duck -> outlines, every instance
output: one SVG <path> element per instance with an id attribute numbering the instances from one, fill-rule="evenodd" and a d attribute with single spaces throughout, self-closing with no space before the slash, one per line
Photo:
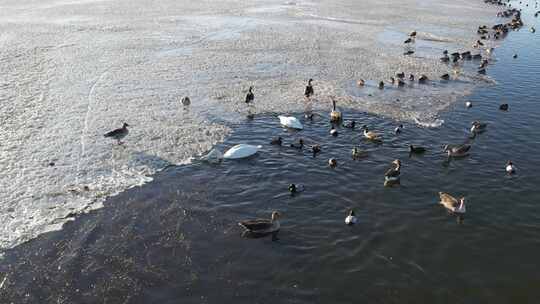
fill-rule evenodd
<path id="1" fill-rule="evenodd" d="M 363 79 L 359 79 L 357 82 L 357 84 L 359 87 L 363 87 L 365 85 L 365 81 Z"/>
<path id="2" fill-rule="evenodd" d="M 328 162 L 330 167 L 333 168 L 337 167 L 337 160 L 334 158 L 330 158 Z"/>
<path id="3" fill-rule="evenodd" d="M 335 136 L 333 137 L 338 136 L 338 131 L 334 128 L 333 127 L 330 131 L 330 135 Z"/>
<path id="4" fill-rule="evenodd" d="M 359 147 L 354 147 L 351 153 L 353 161 L 354 160 L 366 157 L 367 155 L 367 151 L 364 151 L 358 148 Z"/>
<path id="5" fill-rule="evenodd" d="M 404 56 L 405 54 L 405 56 L 414 54 L 415 52 L 411 50 L 409 50 L 403 53 Z"/>
<path id="6" fill-rule="evenodd" d="M 336 106 L 336 101 L 333 97 L 332 100 L 332 110 L 330 114 L 330 120 L 333 122 L 337 122 L 341 120 L 342 116 L 340 111 L 337 111 Z"/>
<path id="7" fill-rule="evenodd" d="M 441 62 L 448 63 L 450 61 L 450 57 L 447 55 L 444 56 L 440 58 Z"/>
<path id="8" fill-rule="evenodd" d="M 486 123 L 482 123 L 478 121 L 475 121 L 471 123 L 472 126 L 470 130 L 472 134 L 473 133 L 479 133 L 484 132 L 487 127 L 487 125 Z"/>
<path id="9" fill-rule="evenodd" d="M 386 171 L 385 176 L 385 183 L 398 182 L 400 179 L 400 172 L 401 164 L 400 160 L 396 159 L 391 163 L 395 166 Z"/>
<path id="10" fill-rule="evenodd" d="M 282 126 L 294 129 L 301 130 L 303 129 L 303 125 L 301 123 L 296 117 L 290 116 L 280 116 L 282 115 L 278 116 L 278 117 Z"/>
<path id="11" fill-rule="evenodd" d="M 288 186 L 288 191 L 289 191 L 291 195 L 293 195 L 297 193 L 303 192 L 305 189 L 306 188 L 302 185 L 297 185 L 293 183 Z"/>
<path id="12" fill-rule="evenodd" d="M 494 52 L 494 48 L 490 47 L 492 48 L 489 48 L 485 50 L 486 54 L 490 55 L 491 54 Z"/>
<path id="13" fill-rule="evenodd" d="M 472 102 L 470 101 L 466 101 L 465 105 L 467 109 L 468 108 L 471 108 L 472 106 Z"/>
<path id="14" fill-rule="evenodd" d="M 412 43 L 414 41 L 413 38 L 409 38 L 411 37 L 407 38 L 404 42 L 406 44 Z"/>
<path id="15" fill-rule="evenodd" d="M 428 81 L 428 77 L 425 75 L 421 75 L 418 80 L 419 83 L 426 83 Z"/>
<path id="16" fill-rule="evenodd" d="M 518 57 L 517 53 L 516 55 L 515 53 L 513 56 L 514 59 L 517 59 Z"/>
<path id="17" fill-rule="evenodd" d="M 448 157 L 462 157 L 467 156 L 471 146 L 467 144 L 462 144 L 464 145 L 453 146 L 455 147 L 450 147 L 449 145 L 445 145 L 443 149 L 443 151 L 447 152 L 448 153 Z"/>
<path id="18" fill-rule="evenodd" d="M 384 82 L 382 81 L 380 81 L 378 85 L 379 90 L 380 89 L 384 89 Z"/>
<path id="19" fill-rule="evenodd" d="M 375 141 L 380 139 L 379 135 L 378 134 L 368 130 L 368 128 L 365 124 L 362 128 L 364 130 L 363 134 L 366 139 Z"/>
<path id="20" fill-rule="evenodd" d="M 254 93 L 252 92 L 253 88 L 251 85 L 248 90 L 248 94 L 247 92 L 245 99 L 245 103 L 248 104 L 252 103 L 254 100 Z"/>
<path id="21" fill-rule="evenodd" d="M 358 220 L 357 219 L 357 218 L 353 209 L 352 209 L 350 210 L 349 210 L 348 214 L 345 219 L 345 224 L 350 226 L 356 224 Z"/>
<path id="22" fill-rule="evenodd" d="M 312 84 L 313 79 L 310 78 L 306 87 L 305 90 L 304 96 L 307 98 L 311 98 L 314 94 L 314 90 Z"/>
<path id="23" fill-rule="evenodd" d="M 392 84 L 394 84 L 396 81 L 394 77 L 390 77 L 389 83 L 390 82 Z"/>
<path id="24" fill-rule="evenodd" d="M 416 37 L 417 36 L 417 32 L 415 31 L 411 31 L 413 32 L 409 33 L 409 37 Z"/>
<path id="25" fill-rule="evenodd" d="M 281 146 L 282 144 L 282 137 L 276 137 L 278 138 L 273 138 L 270 143 L 272 144 L 270 145 L 277 145 Z"/>
<path id="26" fill-rule="evenodd" d="M 304 118 L 308 120 L 313 121 L 314 115 L 313 113 L 306 113 L 304 116 Z"/>
<path id="27" fill-rule="evenodd" d="M 394 132 L 396 135 L 401 133 L 403 128 L 403 125 L 401 124 L 397 126 L 394 130 Z"/>
<path id="28" fill-rule="evenodd" d="M 426 148 L 419 146 L 413 146 L 411 143 L 409 146 L 409 150 L 410 154 L 421 154 L 426 152 Z"/>
<path id="29" fill-rule="evenodd" d="M 443 55 L 448 55 L 448 50 L 444 50 L 443 53 Z"/>
<path id="30" fill-rule="evenodd" d="M 513 161 L 507 161 L 505 168 L 506 172 L 509 174 L 514 174 L 516 171 L 516 169 L 512 162 Z"/>
<path id="31" fill-rule="evenodd" d="M 190 98 L 188 96 L 184 96 L 186 97 L 183 97 L 181 101 L 184 106 L 189 106 L 191 103 Z"/>
<path id="32" fill-rule="evenodd" d="M 249 157 L 257 153 L 257 152 L 263 147 L 259 145 L 257 146 L 246 144 L 239 144 L 234 146 L 229 149 L 223 154 L 223 158 L 226 159 L 240 159 Z"/>
<path id="33" fill-rule="evenodd" d="M 311 149 L 314 157 L 319 153 L 321 152 L 321 146 L 319 145 L 314 145 L 310 147 L 312 148 Z"/>
<path id="34" fill-rule="evenodd" d="M 111 138 L 115 140 L 116 140 L 118 145 L 122 145 L 123 143 L 120 141 L 124 138 L 129 134 L 129 131 L 127 127 L 131 126 L 130 125 L 124 122 L 122 127 L 109 132 L 105 134 L 104 135 L 105 138 Z"/>
<path id="35" fill-rule="evenodd" d="M 299 139 L 298 143 L 297 144 L 293 143 L 290 144 L 290 147 L 293 148 L 300 150 L 302 150 L 304 146 L 304 142 L 303 139 Z"/>
<path id="36" fill-rule="evenodd" d="M 477 73 L 478 71 L 478 75 L 479 74 L 485 75 L 486 73 L 486 69 L 484 68 L 480 68 L 482 69 L 478 69 Z"/>
<path id="37" fill-rule="evenodd" d="M 531 33 L 535 33 L 536 30 L 535 27 L 531 27 L 530 30 Z"/>
<path id="38" fill-rule="evenodd" d="M 441 77 L 441 79 L 445 80 L 449 80 L 450 79 L 450 75 L 448 74 L 443 74 Z"/>
<path id="39" fill-rule="evenodd" d="M 351 129 L 354 129 L 356 125 L 356 121 L 354 120 L 350 120 L 352 121 L 346 121 L 343 123 L 343 127 Z"/>
<path id="40" fill-rule="evenodd" d="M 489 63 L 490 62 L 486 59 L 484 59 L 483 61 L 482 59 L 481 65 L 480 63 L 479 69 L 483 69 L 487 67 Z"/>
<path id="41" fill-rule="evenodd" d="M 403 79 L 405 77 L 405 73 L 403 72 L 399 73 L 398 73 L 395 75 L 399 78 Z"/>
<path id="42" fill-rule="evenodd" d="M 415 80 L 415 76 L 412 74 L 410 74 L 409 77 L 409 81 L 414 81 Z"/>
<path id="43" fill-rule="evenodd" d="M 277 240 L 277 234 L 280 229 L 280 224 L 279 219 L 281 216 L 280 212 L 274 211 L 271 215 L 271 219 L 259 219 L 243 220 L 237 224 L 245 229 L 245 233 L 249 233 L 257 235 L 266 235 L 273 234 L 273 240 Z"/>
<path id="44" fill-rule="evenodd" d="M 441 204 L 448 210 L 453 213 L 463 214 L 466 213 L 465 198 L 465 197 L 460 198 L 459 200 L 450 195 L 450 194 L 442 192 L 439 192 L 440 200 L 440 204 Z"/>
<path id="45" fill-rule="evenodd" d="M 504 111 L 508 111 L 509 107 L 509 105 L 507 104 L 501 104 L 499 107 L 500 110 Z"/>

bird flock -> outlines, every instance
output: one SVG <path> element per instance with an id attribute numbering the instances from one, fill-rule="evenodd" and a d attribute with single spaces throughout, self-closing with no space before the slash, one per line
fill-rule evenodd
<path id="1" fill-rule="evenodd" d="M 503 39 L 510 30 L 519 30 L 524 24 L 521 18 L 521 10 L 514 8 L 509 8 L 496 15 L 502 18 L 511 18 L 510 22 L 497 24 L 491 27 L 484 25 L 479 26 L 477 30 L 479 37 L 472 45 L 473 49 L 477 49 L 478 53 L 474 54 L 470 51 L 448 53 L 447 49 L 443 52 L 443 56 L 439 59 L 444 63 L 456 66 L 465 61 L 480 61 L 477 72 L 485 75 L 493 48 L 485 47 L 486 41 Z M 270 219 L 254 219 L 242 221 L 237 224 L 244 228 L 244 236 L 261 236 L 272 235 L 273 240 L 277 240 L 277 234 L 280 229 L 279 219 L 282 214 L 274 210 Z M 477 135 L 487 130 L 487 124 L 479 121 L 471 122 L 470 134 L 465 143 L 454 145 L 444 145 L 443 150 L 447 155 L 447 161 L 468 156 L 471 149 L 471 142 Z M 465 197 L 456 198 L 447 193 L 439 192 L 440 204 L 453 214 L 461 215 L 466 212 Z M 335 98 L 330 97 L 332 104 L 330 115 L 331 130 L 329 135 L 338 136 L 336 124 L 340 124 L 345 128 L 353 130 L 356 128 L 356 121 L 343 121 L 342 113 L 337 109 Z M 397 159 L 391 163 L 391 167 L 384 173 L 384 186 L 391 187 L 400 183 L 402 163 Z M 107 133 L 103 136 L 116 140 L 118 144 L 122 146 L 122 141 L 128 134 L 128 124 L 124 123 L 122 127 Z M 307 147 L 301 137 L 297 142 L 290 143 L 289 148 L 301 150 L 308 148 L 315 158 L 321 151 L 321 145 L 315 144 Z M 299 130 L 304 128 L 296 117 L 279 115 L 281 125 Z M 366 124 L 361 127 L 364 140 L 381 143 L 383 139 L 380 135 L 370 130 Z M 418 36 L 417 31 L 411 31 L 404 43 L 407 47 L 404 55 L 410 55 L 415 52 L 409 46 L 413 45 Z M 390 84 L 402 87 L 406 85 L 405 80 L 407 78 L 405 72 L 400 72 L 390 78 Z M 304 97 L 309 103 L 315 94 L 313 79 L 309 78 L 304 91 Z M 228 150 L 238 150 L 242 157 L 231 157 L 234 158 L 241 158 L 249 156 L 256 152 L 260 146 L 256 149 L 250 148 L 242 151 L 242 146 L 250 145 L 239 145 Z M 367 151 L 363 151 L 358 147 L 353 147 L 351 153 L 352 159 L 360 159 L 368 156 Z M 358 220 L 353 209 L 349 209 L 345 219 L 345 224 L 354 225 Z M 427 76 L 422 74 L 417 79 L 413 74 L 409 74 L 408 79 L 411 83 L 417 80 L 421 85 L 430 81 Z M 424 154 L 428 149 L 420 146 L 409 145 L 409 154 Z M 249 107 L 254 103 L 255 96 L 251 85 L 245 97 L 245 102 Z M 306 190 L 302 185 L 289 184 L 288 191 L 293 195 Z M 505 171 L 509 174 L 515 174 L 517 170 L 514 164 L 510 160 L 505 163 Z M 484 0 L 485 3 L 496 5 L 511 7 L 511 3 L 500 0 Z M 284 146 L 283 137 L 272 138 L 270 145 Z M 206 159 L 222 157 L 221 153 L 214 149 L 206 155 Z M 336 158 L 329 158 L 328 163 L 329 168 L 334 168 L 338 166 Z M 185 96 L 180 102 L 185 106 L 190 106 L 191 100 Z M 401 124 L 394 128 L 394 134 L 397 135 L 404 131 Z M 448 82 L 451 78 L 449 73 L 440 76 L 441 80 Z M 315 115 L 308 110 L 305 115 L 306 119 L 313 120 Z M 500 104 L 499 109 L 506 112 L 509 108 L 508 104 Z M 358 87 L 363 87 L 366 82 L 363 78 L 357 81 Z M 381 80 L 378 84 L 379 89 L 384 89 L 386 83 Z M 464 105 L 468 108 L 473 106 L 472 101 L 467 101 Z M 538 18 L 540 10 L 533 15 Z M 535 28 L 531 27 L 530 31 L 534 34 Z M 247 117 L 254 117 L 251 113 Z M 249 150 L 251 153 L 242 153 Z M 517 58 L 517 53 L 512 57 Z M 483 48 L 484 54 L 480 53 Z"/>

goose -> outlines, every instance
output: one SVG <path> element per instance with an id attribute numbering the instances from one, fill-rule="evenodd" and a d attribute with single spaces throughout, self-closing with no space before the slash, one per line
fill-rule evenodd
<path id="1" fill-rule="evenodd" d="M 237 159 L 246 158 L 251 156 L 257 153 L 262 147 L 261 145 L 257 146 L 246 144 L 239 144 L 234 146 L 229 149 L 224 153 L 223 158 L 228 159 Z"/>
<path id="2" fill-rule="evenodd" d="M 361 79 L 357 81 L 357 85 L 360 87 L 364 86 L 365 85 L 365 81 L 362 79 Z"/>
<path id="3" fill-rule="evenodd" d="M 445 80 L 449 80 L 450 79 L 450 75 L 449 74 L 445 74 L 441 76 L 441 79 Z"/>
<path id="4" fill-rule="evenodd" d="M 369 131 L 367 126 L 365 125 L 361 128 L 364 130 L 363 134 L 366 139 L 375 141 L 380 139 L 379 135 L 371 131 Z"/>
<path id="5" fill-rule="evenodd" d="M 337 167 L 337 160 L 334 158 L 330 158 L 328 162 L 330 167 L 333 168 Z"/>
<path id="6" fill-rule="evenodd" d="M 186 97 L 183 97 L 181 101 L 184 106 L 189 106 L 191 103 L 190 98 L 188 96 L 184 96 Z"/>
<path id="7" fill-rule="evenodd" d="M 337 111 L 336 106 L 336 102 L 334 98 L 330 98 L 332 99 L 332 110 L 330 114 L 330 117 L 332 122 L 336 122 L 340 121 L 342 116 L 340 111 Z"/>
<path id="8" fill-rule="evenodd" d="M 413 146 L 412 144 L 410 145 L 409 146 L 409 150 L 410 154 L 421 154 L 426 152 L 426 148 L 419 146 Z"/>
<path id="9" fill-rule="evenodd" d="M 254 100 L 254 96 L 253 91 L 252 93 L 253 88 L 251 85 L 248 90 L 248 94 L 247 92 L 245 99 L 245 103 L 248 104 L 252 103 Z"/>
<path id="10" fill-rule="evenodd" d="M 443 149 L 443 151 L 447 152 L 448 153 L 448 157 L 462 157 L 467 156 L 471 146 L 466 144 L 461 145 L 452 147 L 448 146 L 450 145 L 445 145 Z"/>
<path id="11" fill-rule="evenodd" d="M 385 184 L 387 183 L 398 182 L 400 179 L 400 172 L 401 164 L 400 160 L 395 159 L 392 163 L 394 166 L 394 167 L 389 169 L 385 174 Z"/>
<path id="12" fill-rule="evenodd" d="M 380 89 L 384 89 L 384 82 L 382 81 L 380 81 L 378 85 L 379 90 Z"/>
<path id="13" fill-rule="evenodd" d="M 487 127 L 487 125 L 486 123 L 482 123 L 478 121 L 475 121 L 471 123 L 472 126 L 470 130 L 472 134 L 473 133 L 479 133 L 484 132 Z"/>
<path id="14" fill-rule="evenodd" d="M 292 143 L 290 145 L 291 148 L 296 148 L 294 149 L 302 150 L 304 146 L 304 142 L 303 139 L 299 139 L 298 144 Z"/>
<path id="15" fill-rule="evenodd" d="M 396 135 L 401 133 L 403 128 L 403 125 L 401 124 L 397 126 L 394 130 L 394 132 Z"/>
<path id="16" fill-rule="evenodd" d="M 443 192 L 439 192 L 440 200 L 440 204 L 441 204 L 448 210 L 453 213 L 457 213 L 462 214 L 466 213 L 465 198 L 463 197 L 458 200 L 449 194 Z"/>
<path id="17" fill-rule="evenodd" d="M 281 115 L 277 117 L 279 118 L 281 125 L 282 125 L 289 128 L 294 129 L 302 130 L 303 129 L 303 125 L 301 123 L 296 117 L 290 116 L 281 116 Z"/>
<path id="18" fill-rule="evenodd" d="M 345 224 L 350 226 L 356 224 L 358 220 L 357 219 L 357 218 L 353 209 L 351 209 L 348 213 L 347 217 L 345 219 Z"/>
<path id="19" fill-rule="evenodd" d="M 509 107 L 509 105 L 507 104 L 501 104 L 499 107 L 500 110 L 504 111 L 508 111 Z"/>
<path id="20" fill-rule="evenodd" d="M 319 145 L 314 145 L 310 147 L 312 148 L 311 149 L 314 157 L 319 153 L 321 152 L 321 146 Z"/>
<path id="21" fill-rule="evenodd" d="M 357 121 L 354 120 L 350 121 L 346 121 L 343 123 L 343 127 L 353 129 L 355 128 L 356 122 Z"/>
<path id="22" fill-rule="evenodd" d="M 516 171 L 516 169 L 512 162 L 513 161 L 507 161 L 505 168 L 506 172 L 509 174 L 514 174 Z"/>
<path id="23" fill-rule="evenodd" d="M 308 83 L 305 89 L 305 93 L 304 94 L 306 98 L 309 98 L 314 95 L 314 90 L 312 84 L 313 79 L 309 79 L 308 82 Z"/>
<path id="24" fill-rule="evenodd" d="M 273 138 L 270 143 L 272 144 L 270 145 L 277 145 L 281 146 L 282 144 L 282 137 L 276 137 L 278 138 Z"/>
<path id="25" fill-rule="evenodd" d="M 273 240 L 277 240 L 277 234 L 280 229 L 280 224 L 279 219 L 281 216 L 280 212 L 274 211 L 271 216 L 271 219 L 261 219 L 243 220 L 237 224 L 245 229 L 245 233 L 250 233 L 256 235 L 266 235 L 273 234 Z"/>
<path id="26" fill-rule="evenodd" d="M 330 135 L 334 136 L 338 136 L 338 131 L 334 128 L 333 127 L 330 131 Z"/>
<path id="27" fill-rule="evenodd" d="M 221 163 L 223 159 L 223 154 L 216 148 L 213 149 L 205 155 L 200 158 L 203 161 L 210 163 Z"/>
<path id="28" fill-rule="evenodd" d="M 115 139 L 116 140 L 118 145 L 122 145 L 122 144 L 121 140 L 126 137 L 129 133 L 129 131 L 127 127 L 130 125 L 124 122 L 122 127 L 109 132 L 103 135 L 105 136 L 103 137 Z"/>
<path id="29" fill-rule="evenodd" d="M 472 102 L 471 101 L 467 101 L 465 104 L 466 108 L 471 108 L 472 106 Z"/>
<path id="30" fill-rule="evenodd" d="M 352 159 L 355 160 L 362 158 L 367 157 L 367 151 L 364 151 L 358 148 L 359 147 L 355 147 L 352 149 L 351 156 L 352 154 Z"/>
<path id="31" fill-rule="evenodd" d="M 421 75 L 418 80 L 419 83 L 426 83 L 428 81 L 428 77 L 425 75 Z"/>

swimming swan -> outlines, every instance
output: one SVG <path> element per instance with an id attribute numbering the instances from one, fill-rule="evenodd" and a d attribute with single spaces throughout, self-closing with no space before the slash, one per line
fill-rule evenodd
<path id="1" fill-rule="evenodd" d="M 280 120 L 281 125 L 282 125 L 289 128 L 294 129 L 302 130 L 303 129 L 303 125 L 301 123 L 296 117 L 290 116 L 278 116 L 278 117 Z"/>
<path id="2" fill-rule="evenodd" d="M 224 153 L 223 158 L 228 159 L 239 159 L 248 157 L 253 155 L 257 153 L 262 147 L 263 146 L 257 146 L 245 144 L 239 144 L 232 147 Z"/>

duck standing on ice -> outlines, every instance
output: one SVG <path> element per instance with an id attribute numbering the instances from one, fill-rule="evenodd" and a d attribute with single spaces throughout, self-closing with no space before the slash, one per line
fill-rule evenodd
<path id="1" fill-rule="evenodd" d="M 103 137 L 115 139 L 117 141 L 118 145 L 122 145 L 122 144 L 121 140 L 126 137 L 129 133 L 129 131 L 127 127 L 130 125 L 124 122 L 122 128 L 118 128 L 103 135 L 105 136 Z"/>

